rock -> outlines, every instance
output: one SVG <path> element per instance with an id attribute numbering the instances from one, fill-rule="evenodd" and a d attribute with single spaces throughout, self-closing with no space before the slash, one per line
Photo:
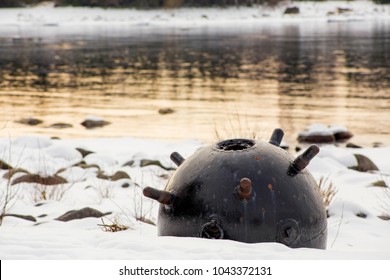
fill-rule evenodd
<path id="1" fill-rule="evenodd" d="M 64 123 L 55 123 L 49 126 L 51 128 L 55 128 L 59 129 L 70 128 L 74 126 L 72 124 Z"/>
<path id="2" fill-rule="evenodd" d="M 3 178 L 8 179 L 8 180 L 11 179 L 14 174 L 19 173 L 27 173 L 29 172 L 24 169 L 20 168 L 14 168 L 16 169 L 11 169 L 3 175 Z"/>
<path id="3" fill-rule="evenodd" d="M 4 217 L 8 216 L 13 217 L 19 218 L 30 221 L 35 222 L 36 222 L 36 221 L 35 217 L 34 217 L 30 215 L 26 215 L 12 214 L 5 214 Z"/>
<path id="4" fill-rule="evenodd" d="M 379 142 L 375 142 L 371 145 L 375 148 L 382 147 L 383 145 L 383 143 Z"/>
<path id="5" fill-rule="evenodd" d="M 358 217 L 363 218 L 367 218 L 367 214 L 362 212 L 360 212 L 355 215 Z"/>
<path id="6" fill-rule="evenodd" d="M 100 167 L 96 164 L 88 164 L 84 162 L 81 162 L 73 166 L 76 166 L 84 169 L 93 168 L 98 168 L 96 169 L 100 170 Z"/>
<path id="7" fill-rule="evenodd" d="M 295 6 L 291 7 L 287 7 L 284 12 L 283 14 L 299 14 L 300 12 L 299 8 Z"/>
<path id="8" fill-rule="evenodd" d="M 39 119 L 35 118 L 26 118 L 22 119 L 15 122 L 27 125 L 33 126 L 43 123 L 43 121 Z"/>
<path id="9" fill-rule="evenodd" d="M 107 125 L 111 123 L 99 118 L 95 117 L 91 118 L 93 117 L 89 118 L 88 118 L 81 123 L 81 125 L 82 125 L 88 129 L 94 129 L 92 128 L 102 127 Z"/>
<path id="10" fill-rule="evenodd" d="M 302 132 L 299 133 L 297 139 L 299 142 L 318 143 L 331 143 L 337 141 L 345 141 L 351 138 L 353 134 L 347 130 L 348 129 L 342 126 L 336 125 L 327 126 L 323 124 L 312 124 Z"/>
<path id="11" fill-rule="evenodd" d="M 157 160 L 143 159 L 140 162 L 140 167 L 150 166 L 151 165 L 155 165 L 160 167 L 168 171 L 176 170 L 176 168 L 168 167 L 163 166 L 160 161 Z"/>
<path id="12" fill-rule="evenodd" d="M 343 132 L 338 132 L 334 133 L 334 136 L 336 141 L 341 141 L 339 142 L 345 141 L 353 137 L 353 134 L 351 132 L 347 131 L 341 131 Z"/>
<path id="13" fill-rule="evenodd" d="M 315 134 L 311 134 L 309 135 L 299 135 L 297 140 L 300 142 L 317 143 L 331 143 L 335 141 L 335 139 L 334 135 L 327 135 Z"/>
<path id="14" fill-rule="evenodd" d="M 87 207 L 79 210 L 75 210 L 69 211 L 54 220 L 62 221 L 64 222 L 77 219 L 81 219 L 90 217 L 99 218 L 109 214 L 111 213 L 104 213 L 104 214 L 99 211 L 92 208 Z"/>
<path id="15" fill-rule="evenodd" d="M 371 186 L 376 187 L 388 188 L 389 187 L 384 180 L 380 180 L 373 182 L 371 185 Z"/>
<path id="16" fill-rule="evenodd" d="M 386 221 L 390 220 L 390 215 L 386 214 L 383 215 L 378 216 L 378 218 L 379 218 Z"/>
<path id="17" fill-rule="evenodd" d="M 13 167 L 2 160 L 0 160 L 0 169 L 3 170 L 9 170 L 13 169 Z"/>
<path id="18" fill-rule="evenodd" d="M 76 148 L 76 150 L 80 152 L 83 157 L 84 157 L 90 154 L 94 153 L 94 152 L 81 148 Z"/>
<path id="19" fill-rule="evenodd" d="M 131 179 L 129 175 L 126 172 L 122 171 L 117 171 L 116 173 L 111 176 L 105 175 L 104 172 L 100 172 L 97 176 L 97 178 L 103 179 L 105 180 L 116 181 L 122 179 Z"/>
<path id="20" fill-rule="evenodd" d="M 357 161 L 357 166 L 350 167 L 350 169 L 351 169 L 362 172 L 372 171 L 372 170 L 376 171 L 380 170 L 378 168 L 370 159 L 363 155 L 359 154 L 354 154 L 355 157 Z"/>
<path id="21" fill-rule="evenodd" d="M 114 172 L 116 173 L 112 175 L 110 179 L 113 181 L 116 181 L 122 179 L 131 179 L 129 175 L 126 172 L 122 171 L 116 171 L 118 172 Z"/>
<path id="22" fill-rule="evenodd" d="M 337 9 L 337 13 L 340 14 L 349 13 L 353 11 L 354 10 L 350 8 L 346 8 L 338 7 Z"/>
<path id="23" fill-rule="evenodd" d="M 67 180 L 57 175 L 46 177 L 41 177 L 40 175 L 36 174 L 27 174 L 19 177 L 12 181 L 11 185 L 13 185 L 21 183 L 35 183 L 45 185 L 54 185 L 63 184 L 67 183 Z"/>
<path id="24" fill-rule="evenodd" d="M 348 148 L 362 148 L 362 147 L 352 143 L 347 143 L 346 146 Z"/>
<path id="25" fill-rule="evenodd" d="M 160 109 L 159 109 L 158 113 L 163 115 L 167 114 L 171 114 L 175 112 L 176 111 L 171 108 L 162 108 Z"/>
<path id="26" fill-rule="evenodd" d="M 122 187 L 123 188 L 127 188 L 131 185 L 130 184 L 126 182 L 127 183 L 122 184 L 121 188 Z"/>
<path id="27" fill-rule="evenodd" d="M 134 165 L 134 160 L 131 160 L 127 162 L 122 165 L 122 167 L 129 166 L 130 167 Z"/>

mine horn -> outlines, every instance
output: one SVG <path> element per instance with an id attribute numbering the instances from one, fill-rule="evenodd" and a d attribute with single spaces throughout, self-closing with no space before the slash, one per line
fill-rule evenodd
<path id="1" fill-rule="evenodd" d="M 303 170 L 310 162 L 319 152 L 320 151 L 319 147 L 315 145 L 311 145 L 300 155 L 291 163 L 289 168 L 288 173 L 290 176 L 294 176 Z"/>
<path id="2" fill-rule="evenodd" d="M 183 163 L 185 159 L 177 152 L 173 152 L 170 156 L 170 159 L 178 166 L 179 166 Z"/>
<path id="3" fill-rule="evenodd" d="M 163 190 L 159 190 L 151 187 L 145 187 L 143 190 L 143 195 L 147 197 L 157 201 L 165 205 L 171 205 L 173 202 L 175 198 L 175 196 L 167 191 Z"/>
<path id="4" fill-rule="evenodd" d="M 284 131 L 282 129 L 278 128 L 275 128 L 273 132 L 269 141 L 270 144 L 274 145 L 279 147 L 284 135 Z"/>

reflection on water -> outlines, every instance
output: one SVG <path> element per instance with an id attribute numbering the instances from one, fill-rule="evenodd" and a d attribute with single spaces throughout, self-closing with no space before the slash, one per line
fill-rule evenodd
<path id="1" fill-rule="evenodd" d="M 390 22 L 301 23 L 267 24 L 234 30 L 220 29 L 185 30 L 175 29 L 152 31 L 123 29 L 82 36 L 62 35 L 44 37 L 45 31 L 33 35 L 21 32 L 18 37 L 0 36 L 0 93 L 1 117 L 8 134 L 44 133 L 57 136 L 93 137 L 98 136 L 134 136 L 172 139 L 197 138 L 204 140 L 215 140 L 218 135 L 223 138 L 255 135 L 267 139 L 274 127 L 282 127 L 286 132 L 287 139 L 293 142 L 297 133 L 311 123 L 338 124 L 346 126 L 356 135 L 354 142 L 368 144 L 378 141 L 390 144 Z M 113 124 L 102 129 L 86 130 L 78 124 L 88 115 L 102 116 Z M 44 119 L 44 124 L 31 128 L 13 122 L 31 116 Z M 73 128 L 57 130 L 46 127 L 55 122 L 67 122 L 73 124 Z M 169 115 L 158 115 L 158 108 L 171 107 L 177 112 Z"/>

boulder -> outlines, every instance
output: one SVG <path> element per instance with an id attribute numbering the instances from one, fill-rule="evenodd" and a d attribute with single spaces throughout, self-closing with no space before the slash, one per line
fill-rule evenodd
<path id="1" fill-rule="evenodd" d="M 73 210 L 69 211 L 54 220 L 56 220 L 65 222 L 68 221 L 78 219 L 88 218 L 90 217 L 99 218 L 109 214 L 111 213 L 103 213 L 99 211 L 89 207 L 87 207 L 79 210 Z"/>

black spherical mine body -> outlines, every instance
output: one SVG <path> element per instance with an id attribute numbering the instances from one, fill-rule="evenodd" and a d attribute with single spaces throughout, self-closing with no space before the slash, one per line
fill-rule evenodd
<path id="1" fill-rule="evenodd" d="M 326 248 L 327 232 L 326 213 L 320 191 L 313 177 L 305 168 L 309 162 L 318 152 L 318 146 L 312 146 L 295 159 L 286 151 L 279 147 L 282 131 L 276 129 L 269 143 L 247 139 L 235 139 L 227 140 L 202 148 L 185 160 L 176 152 L 170 156 L 178 166 L 163 192 L 149 187 L 144 189 L 145 196 L 158 200 L 160 204 L 157 227 L 159 236 L 178 236 L 226 239 L 249 243 L 266 242 L 279 242 L 291 247 Z"/>

